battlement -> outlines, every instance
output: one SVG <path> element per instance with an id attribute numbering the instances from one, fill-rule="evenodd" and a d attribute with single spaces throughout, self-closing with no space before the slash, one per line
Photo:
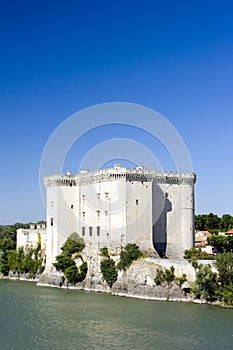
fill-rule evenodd
<path id="1" fill-rule="evenodd" d="M 185 183 L 194 184 L 196 180 L 196 175 L 192 173 L 162 172 L 151 169 L 145 169 L 142 165 L 135 168 L 131 168 L 121 167 L 118 163 L 112 168 L 104 169 L 95 171 L 81 170 L 79 174 L 73 174 L 73 175 L 69 172 L 63 175 L 59 175 L 57 174 L 45 177 L 44 182 L 46 187 L 57 186 L 75 186 L 85 184 L 98 183 L 100 182 L 120 180 L 129 181 L 137 181 L 152 182 L 153 180 L 158 183 L 180 184 Z"/>

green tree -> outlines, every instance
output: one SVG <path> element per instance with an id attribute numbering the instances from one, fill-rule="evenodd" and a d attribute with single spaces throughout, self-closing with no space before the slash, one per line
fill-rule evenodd
<path id="1" fill-rule="evenodd" d="M 233 253 L 226 253 L 224 254 L 218 254 L 216 257 L 215 265 L 218 271 L 218 278 L 221 285 L 222 286 L 230 286 L 233 282 Z"/>
<path id="2" fill-rule="evenodd" d="M 118 269 L 121 270 L 125 270 L 130 267 L 130 266 L 134 260 L 136 260 L 143 255 L 136 244 L 129 243 L 121 250 L 120 257 L 120 261 L 117 266 Z"/>
<path id="3" fill-rule="evenodd" d="M 118 275 L 114 260 L 110 258 L 107 258 L 101 261 L 101 272 L 103 276 L 103 278 L 111 288 L 114 283 L 116 282 Z"/>
<path id="4" fill-rule="evenodd" d="M 68 282 L 74 285 L 78 283 L 78 282 L 82 282 L 85 278 L 87 273 L 88 267 L 86 262 L 83 262 L 79 268 L 78 269 L 76 265 L 74 261 L 73 264 L 69 267 L 66 269 L 64 274 L 66 277 Z"/>
<path id="5" fill-rule="evenodd" d="M 196 277 L 195 284 L 194 282 L 191 291 L 199 298 L 204 298 L 208 300 L 216 300 L 217 296 L 216 297 L 216 292 L 218 288 L 217 275 L 217 273 L 213 272 L 210 265 L 208 264 L 209 265 L 198 264 L 196 260 L 194 260 L 193 263 L 193 267 L 195 268 L 196 272 Z"/>
<path id="6" fill-rule="evenodd" d="M 212 246 L 216 249 L 218 253 L 232 252 L 233 250 L 233 236 L 211 235 L 213 236 L 208 237 L 207 240 L 208 244 Z"/>
<path id="7" fill-rule="evenodd" d="M 62 252 L 67 255 L 70 256 L 75 253 L 77 253 L 81 252 L 84 248 L 85 246 L 84 239 L 79 236 L 76 232 L 74 232 L 68 237 L 66 241 L 61 248 Z"/>
<path id="8" fill-rule="evenodd" d="M 207 230 L 211 230 L 210 231 L 214 230 L 218 231 L 220 227 L 220 218 L 215 214 L 211 213 L 207 215 L 206 222 Z"/>
<path id="9" fill-rule="evenodd" d="M 195 226 L 196 230 L 200 231 L 201 230 L 206 230 L 207 225 L 206 224 L 206 215 L 200 214 L 201 215 L 196 215 L 195 218 Z"/>
<path id="10" fill-rule="evenodd" d="M 109 252 L 107 247 L 104 247 L 100 249 L 100 256 L 108 258 L 110 258 Z"/>
<path id="11" fill-rule="evenodd" d="M 56 257 L 56 262 L 52 265 L 54 265 L 57 271 L 63 272 L 68 282 L 74 285 L 79 282 L 83 281 L 87 275 L 88 266 L 86 262 L 82 262 L 81 266 L 78 269 L 75 262 L 75 258 L 78 256 L 83 261 L 82 257 L 80 253 L 84 249 L 85 245 L 84 240 L 75 232 L 68 237 L 66 241 L 61 248 L 62 251 L 63 252 Z"/>
<path id="12" fill-rule="evenodd" d="M 220 221 L 220 229 L 222 232 L 226 232 L 232 228 L 233 228 L 233 218 L 232 216 L 228 214 L 224 214 L 223 216 L 222 214 L 222 217 Z"/>

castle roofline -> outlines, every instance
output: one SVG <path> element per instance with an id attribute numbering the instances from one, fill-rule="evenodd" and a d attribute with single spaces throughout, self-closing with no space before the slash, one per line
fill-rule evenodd
<path id="1" fill-rule="evenodd" d="M 196 179 L 196 175 L 193 173 L 186 173 L 170 172 L 158 171 L 151 169 L 146 169 L 142 166 L 140 166 L 133 168 L 122 167 L 118 164 L 111 168 L 103 169 L 92 171 L 85 170 L 81 170 L 79 174 L 72 174 L 69 172 L 63 175 L 56 174 L 44 177 L 44 182 L 46 186 L 54 186 L 61 185 L 68 186 L 98 182 L 116 180 L 125 179 L 133 181 L 143 181 L 150 182 L 154 180 L 159 183 L 182 183 L 187 181 L 189 183 L 195 183 Z"/>

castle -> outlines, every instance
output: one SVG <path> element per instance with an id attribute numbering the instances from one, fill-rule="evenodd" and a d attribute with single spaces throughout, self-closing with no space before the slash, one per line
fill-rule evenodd
<path id="1" fill-rule="evenodd" d="M 85 242 L 87 248 L 97 249 L 106 246 L 110 249 L 120 248 L 128 243 L 135 243 L 145 252 L 151 253 L 156 252 L 161 256 L 166 256 L 172 258 L 182 258 L 184 250 L 191 248 L 194 244 L 194 186 L 196 178 L 195 174 L 189 173 L 160 172 L 139 166 L 135 168 L 126 168 L 116 164 L 113 168 L 105 169 L 91 172 L 83 169 L 79 174 L 72 175 L 69 171 L 64 175 L 57 175 L 45 176 L 44 181 L 47 191 L 47 221 L 46 266 L 51 266 L 68 236 L 73 232 L 78 232 Z"/>

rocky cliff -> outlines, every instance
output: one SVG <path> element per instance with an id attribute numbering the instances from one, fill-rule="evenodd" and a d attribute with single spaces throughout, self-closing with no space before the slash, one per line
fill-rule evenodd
<path id="1" fill-rule="evenodd" d="M 66 280 L 62 279 L 62 274 L 57 272 L 54 267 L 45 270 L 39 279 L 38 284 L 40 286 L 44 285 L 57 287 L 83 289 L 92 291 L 112 293 L 114 295 L 128 296 L 132 297 L 169 300 L 167 299 L 187 301 L 189 298 L 186 294 L 190 284 L 195 278 L 195 272 L 192 266 L 185 260 L 156 259 L 150 258 L 141 258 L 133 262 L 131 266 L 125 271 L 119 271 L 117 280 L 111 289 L 103 279 L 100 267 L 100 263 L 103 258 L 99 255 L 99 251 L 95 251 L 87 253 L 84 249 L 83 258 L 88 264 L 88 272 L 84 281 L 75 285 L 75 286 L 68 285 Z M 186 282 L 180 286 L 174 281 L 170 283 L 163 283 L 160 285 L 156 285 L 154 281 L 158 272 L 169 268 L 174 265 L 174 273 L 177 278 L 181 277 L 184 272 L 187 277 L 187 282 Z M 119 261 L 119 255 L 110 255 L 116 263 Z"/>

